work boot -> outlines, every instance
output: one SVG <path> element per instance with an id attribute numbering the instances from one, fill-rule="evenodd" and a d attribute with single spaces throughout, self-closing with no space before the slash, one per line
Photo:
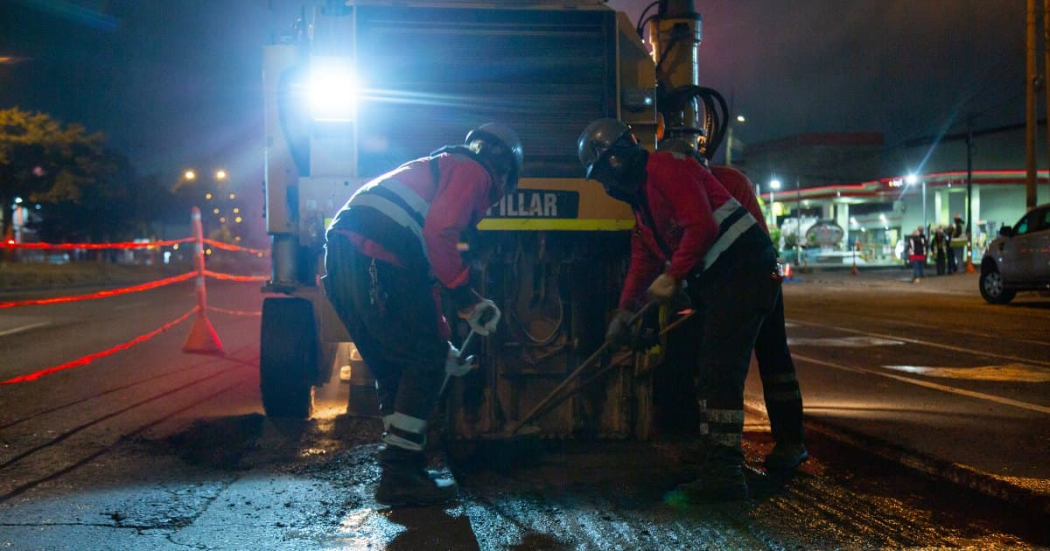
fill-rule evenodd
<path id="1" fill-rule="evenodd" d="M 694 504 L 724 502 L 746 500 L 749 496 L 748 488 L 742 467 L 738 464 L 733 464 L 709 462 L 705 471 L 698 480 L 680 485 L 678 488 L 690 503 Z"/>
<path id="2" fill-rule="evenodd" d="M 379 452 L 379 462 L 382 470 L 379 484 L 375 494 L 376 501 L 392 507 L 411 506 L 424 506 L 446 502 L 454 498 L 458 489 L 454 479 L 433 477 L 435 473 L 427 471 L 424 453 L 388 445 Z"/>
<path id="3" fill-rule="evenodd" d="M 800 464 L 807 460 L 809 456 L 808 452 L 804 445 L 800 443 L 794 444 L 781 444 L 777 443 L 770 454 L 765 458 L 764 465 L 767 471 L 788 472 L 797 470 Z"/>

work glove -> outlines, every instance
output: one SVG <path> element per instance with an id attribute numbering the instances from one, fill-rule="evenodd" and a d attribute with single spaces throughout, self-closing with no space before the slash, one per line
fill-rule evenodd
<path id="1" fill-rule="evenodd" d="M 617 309 L 614 313 L 607 329 L 605 338 L 607 342 L 612 342 L 619 345 L 624 345 L 628 343 L 630 339 L 630 331 L 629 322 L 635 313 L 626 309 Z"/>
<path id="2" fill-rule="evenodd" d="M 660 321 L 661 315 L 658 309 L 651 309 L 645 315 L 641 316 L 639 321 L 629 332 L 630 346 L 634 351 L 643 352 L 659 344 L 660 340 Z"/>
<path id="3" fill-rule="evenodd" d="M 459 316 L 467 321 L 471 329 L 481 336 L 487 336 L 494 332 L 501 317 L 501 312 L 492 300 L 486 299 L 476 303 L 467 310 L 459 312 Z"/>
<path id="4" fill-rule="evenodd" d="M 653 300 L 665 303 L 670 301 L 681 289 L 681 283 L 673 277 L 665 273 L 663 273 L 651 284 L 647 291 L 647 296 L 649 300 Z"/>
<path id="5" fill-rule="evenodd" d="M 461 359 L 461 351 L 454 346 L 450 341 L 448 355 L 446 359 L 445 367 L 446 375 L 450 377 L 461 377 L 469 372 L 477 366 L 473 363 L 474 357 L 473 355 Z"/>

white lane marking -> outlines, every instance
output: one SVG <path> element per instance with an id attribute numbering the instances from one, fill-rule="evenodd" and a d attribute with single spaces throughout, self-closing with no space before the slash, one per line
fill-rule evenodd
<path id="1" fill-rule="evenodd" d="M 1002 354 L 981 351 L 977 349 L 948 345 L 935 342 L 870 332 L 829 325 L 797 320 L 792 320 L 796 323 L 803 325 L 818 327 L 850 333 L 884 338 L 889 339 L 896 339 L 905 342 L 944 349 L 962 353 L 997 358 L 1049 367 L 1050 367 L 1050 362 Z"/>
<path id="2" fill-rule="evenodd" d="M 904 345 L 903 341 L 897 340 L 866 337 L 831 337 L 827 338 L 787 338 L 788 346 L 813 346 L 854 348 L 863 347 L 893 345 Z"/>
<path id="3" fill-rule="evenodd" d="M 40 322 L 29 324 L 6 330 L 0 331 L 0 336 L 5 336 L 45 326 L 50 325 L 50 322 L 44 321 L 46 322 Z"/>
<path id="4" fill-rule="evenodd" d="M 894 318 L 881 316 L 874 316 L 844 313 L 847 315 L 860 318 L 867 320 L 874 319 L 892 323 L 898 325 L 943 331 L 947 331 L 958 334 L 971 335 L 1023 343 L 1050 346 L 1050 341 L 1044 341 L 1029 339 L 1025 339 L 984 332 L 968 330 L 960 330 L 947 327 L 905 321 Z"/>
<path id="5" fill-rule="evenodd" d="M 973 380 L 1038 383 L 1050 382 L 1050 371 L 1039 367 L 1017 363 L 1012 364 L 971 367 L 940 367 L 897 365 L 887 365 L 881 366 L 887 369 L 925 376 L 966 380 Z"/>
<path id="6" fill-rule="evenodd" d="M 1020 401 L 993 395 L 976 392 L 916 379 L 865 368 L 847 366 L 792 353 L 794 358 L 815 364 L 856 373 L 880 376 L 919 386 L 965 396 L 1046 414 L 1050 414 L 1050 407 Z"/>
<path id="7" fill-rule="evenodd" d="M 129 309 L 136 308 L 143 306 L 148 303 L 144 301 L 140 301 L 134 303 L 123 305 L 113 307 L 112 310 L 117 311 Z"/>

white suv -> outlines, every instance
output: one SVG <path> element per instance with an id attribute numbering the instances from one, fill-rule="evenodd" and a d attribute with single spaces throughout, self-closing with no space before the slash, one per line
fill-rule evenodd
<path id="1" fill-rule="evenodd" d="M 1000 231 L 1000 236 L 990 243 L 981 261 L 980 292 L 985 301 L 994 304 L 1005 304 L 1011 301 L 1018 291 L 1033 290 L 1050 291 L 1050 203 L 1033 208 L 1012 227 L 1004 226 Z"/>

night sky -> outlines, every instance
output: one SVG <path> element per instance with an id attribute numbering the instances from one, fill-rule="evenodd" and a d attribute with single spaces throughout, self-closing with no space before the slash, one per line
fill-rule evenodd
<path id="1" fill-rule="evenodd" d="M 696 0 L 704 21 L 700 60 L 703 85 L 719 89 L 748 120 L 737 127 L 737 137 L 751 144 L 803 132 L 884 131 L 888 143 L 935 134 L 943 128 L 958 130 L 967 116 L 976 114 L 975 127 L 984 128 L 1023 122 L 1024 0 Z M 0 56 L 15 58 L 0 66 L 0 106 L 44 111 L 66 122 L 78 122 L 107 134 L 112 145 L 128 154 L 141 172 L 173 172 L 190 165 L 221 164 L 233 172 L 259 171 L 261 160 L 260 46 L 293 21 L 300 2 L 287 0 L 0 0 Z M 647 0 L 618 0 L 609 3 L 637 17 Z"/>

